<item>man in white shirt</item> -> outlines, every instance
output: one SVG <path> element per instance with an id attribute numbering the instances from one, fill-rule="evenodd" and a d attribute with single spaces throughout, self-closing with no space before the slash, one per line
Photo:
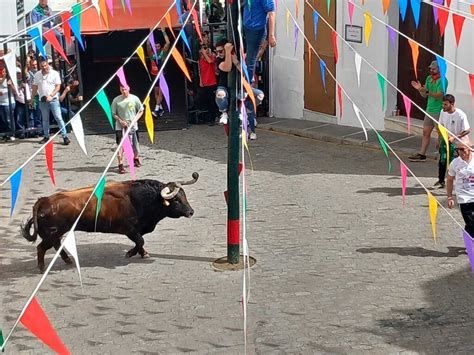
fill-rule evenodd
<path id="1" fill-rule="evenodd" d="M 49 124 L 50 110 L 59 126 L 64 143 L 64 145 L 71 144 L 67 134 L 64 122 L 62 118 L 59 99 L 59 94 L 61 83 L 59 73 L 51 68 L 47 60 L 45 58 L 40 64 L 40 70 L 35 75 L 32 90 L 32 97 L 35 97 L 38 92 L 40 99 L 39 105 L 42 117 L 42 122 L 44 134 L 44 138 L 38 143 L 43 144 L 49 140 Z"/>
<path id="2" fill-rule="evenodd" d="M 442 110 L 438 123 L 448 130 L 449 147 L 446 147 L 446 144 L 440 133 L 438 127 L 439 145 L 439 152 L 440 154 L 439 163 L 438 182 L 435 183 L 435 187 L 444 188 L 445 184 L 445 177 L 448 164 L 453 160 L 457 138 L 459 139 L 466 136 L 470 133 L 470 126 L 465 113 L 460 109 L 455 107 L 455 96 L 448 94 L 443 97 Z M 447 149 L 449 149 L 449 163 L 447 160 Z"/>
<path id="3" fill-rule="evenodd" d="M 453 187 L 455 183 L 455 188 L 457 200 L 460 207 L 463 218 L 466 224 L 465 229 L 468 234 L 472 237 L 474 237 L 474 161 L 472 153 L 472 145 L 467 136 L 464 136 L 461 140 L 456 142 L 456 150 L 459 156 L 453 160 L 449 168 L 447 182 L 448 208 L 454 208 Z"/>

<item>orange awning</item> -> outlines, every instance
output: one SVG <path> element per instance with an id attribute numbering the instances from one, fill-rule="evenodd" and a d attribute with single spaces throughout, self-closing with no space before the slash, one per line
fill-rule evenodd
<path id="1" fill-rule="evenodd" d="M 95 8 L 93 7 L 82 13 L 81 22 L 81 34 L 91 34 L 122 30 L 147 29 L 154 27 L 159 20 L 160 20 L 174 0 L 130 0 L 132 12 L 131 15 L 125 5 L 125 10 L 122 8 L 120 0 L 114 0 L 114 17 L 107 10 L 108 28 L 106 25 L 103 17 L 99 20 L 98 14 Z M 172 27 L 179 27 L 177 12 L 174 6 L 170 11 Z M 98 0 L 101 4 L 102 10 L 106 9 L 104 0 Z M 165 28 L 168 24 L 163 20 L 160 26 Z"/>

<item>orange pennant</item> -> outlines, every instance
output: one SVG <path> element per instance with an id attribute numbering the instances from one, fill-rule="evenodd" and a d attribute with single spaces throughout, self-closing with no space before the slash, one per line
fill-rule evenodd
<path id="1" fill-rule="evenodd" d="M 390 0 L 382 0 L 383 6 L 383 11 L 384 15 L 386 15 L 390 6 Z"/>
<path id="2" fill-rule="evenodd" d="M 70 354 L 68 350 L 63 343 L 52 326 L 47 316 L 37 301 L 35 297 L 31 300 L 20 319 L 20 322 L 32 333 L 58 354 L 64 355 L 66 354 Z"/>
<path id="3" fill-rule="evenodd" d="M 465 17 L 453 13 L 452 16 L 456 41 L 457 46 L 459 46 L 459 43 L 465 18 Z"/>
<path id="4" fill-rule="evenodd" d="M 71 14 L 70 12 L 66 12 L 61 14 L 61 18 L 64 36 L 65 36 L 66 43 L 69 45 L 72 43 L 71 33 L 71 29 L 69 23 L 69 19 L 71 18 Z"/>
<path id="5" fill-rule="evenodd" d="M 186 77 L 190 82 L 192 81 L 187 67 L 182 56 L 176 48 L 173 48 L 172 52 L 171 53 L 176 62 L 180 68 L 183 72 Z"/>
<path id="6" fill-rule="evenodd" d="M 55 180 L 53 166 L 53 140 L 51 140 L 46 144 L 45 149 L 45 154 L 48 171 L 53 185 L 55 185 Z"/>
<path id="7" fill-rule="evenodd" d="M 99 0 L 99 6 L 102 18 L 104 21 L 106 27 L 109 28 L 109 23 L 108 18 L 107 9 L 106 5 L 105 0 Z"/>
<path id="8" fill-rule="evenodd" d="M 165 16 L 165 19 L 173 37 L 176 38 L 175 33 L 174 33 L 172 25 L 170 12 L 167 12 Z"/>
<path id="9" fill-rule="evenodd" d="M 44 33 L 43 36 L 54 48 L 64 59 L 68 64 L 70 64 L 68 59 L 64 52 L 62 47 L 59 42 L 53 30 L 49 30 Z"/>
<path id="10" fill-rule="evenodd" d="M 252 89 L 250 85 L 242 75 L 241 77 L 243 85 L 253 104 L 254 110 L 254 112 L 257 112 L 256 107 L 256 100 Z"/>
<path id="11" fill-rule="evenodd" d="M 472 15 L 474 16 L 474 4 L 470 5 L 470 10 Z"/>
<path id="12" fill-rule="evenodd" d="M 299 0 L 295 0 L 295 8 L 296 16 L 295 14 L 296 19 L 298 19 L 299 11 Z"/>
<path id="13" fill-rule="evenodd" d="M 415 74 L 415 76 L 418 80 L 417 65 L 419 54 L 419 45 L 415 42 L 410 39 L 408 41 L 411 48 L 413 62 Z"/>

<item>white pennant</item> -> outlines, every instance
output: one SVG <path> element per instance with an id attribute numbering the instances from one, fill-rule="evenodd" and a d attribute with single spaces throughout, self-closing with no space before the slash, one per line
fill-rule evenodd
<path id="1" fill-rule="evenodd" d="M 366 141 L 368 141 L 368 137 L 366 129 L 361 119 L 360 115 L 360 111 L 358 107 L 353 102 L 353 108 L 360 123 L 365 135 Z"/>
<path id="2" fill-rule="evenodd" d="M 100 11 L 99 0 L 92 0 L 92 4 L 95 8 L 98 14 L 99 20 L 100 23 L 101 21 L 101 16 Z"/>
<path id="3" fill-rule="evenodd" d="M 81 148 L 87 156 L 87 152 L 85 144 L 84 132 L 82 122 L 80 115 L 81 114 L 76 114 L 71 121 L 71 125 L 75 136 Z"/>
<path id="4" fill-rule="evenodd" d="M 12 82 L 14 86 L 16 91 L 18 91 L 16 68 L 16 57 L 14 51 L 13 51 L 3 56 L 6 66 Z"/>
<path id="5" fill-rule="evenodd" d="M 357 75 L 358 87 L 360 87 L 360 75 L 362 59 L 360 55 L 357 53 L 355 53 L 355 62 Z"/>
<path id="6" fill-rule="evenodd" d="M 64 247 L 71 255 L 74 258 L 76 265 L 80 281 L 82 288 L 82 279 L 80 270 L 80 266 L 77 251 L 75 237 L 74 231 L 72 229 L 67 235 L 63 243 Z"/>

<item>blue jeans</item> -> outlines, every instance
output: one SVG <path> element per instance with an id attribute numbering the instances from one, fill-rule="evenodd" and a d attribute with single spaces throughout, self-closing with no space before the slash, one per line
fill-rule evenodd
<path id="1" fill-rule="evenodd" d="M 60 129 L 62 137 L 66 139 L 67 135 L 66 130 L 64 122 L 62 118 L 60 105 L 59 100 L 56 98 L 50 102 L 40 102 L 39 107 L 41 112 L 43 129 L 45 138 L 49 138 L 49 117 L 50 110 Z"/>
<path id="2" fill-rule="evenodd" d="M 255 122 L 256 114 L 254 110 L 253 104 L 250 98 L 248 97 L 247 96 L 245 103 L 246 108 L 247 112 L 248 124 L 249 122 L 251 132 L 255 133 Z M 256 102 L 256 106 L 260 105 L 264 98 L 264 94 L 261 90 L 254 88 L 252 88 L 253 93 L 255 97 Z"/>
<path id="3" fill-rule="evenodd" d="M 42 121 L 41 112 L 39 108 L 39 99 L 37 95 L 34 100 L 34 108 L 29 110 L 30 118 L 30 123 L 32 119 L 34 123 L 33 126 L 29 126 L 32 128 L 34 127 L 38 128 L 42 126 Z"/>
<path id="4" fill-rule="evenodd" d="M 24 136 L 27 127 L 26 124 L 27 124 L 26 115 L 26 105 L 22 103 L 18 102 L 16 102 L 15 111 L 15 118 L 16 126 L 17 130 L 21 130 L 21 134 L 23 134 Z M 32 116 L 30 115 L 28 124 L 28 128 L 33 128 L 34 126 L 34 121 Z"/>
<path id="5" fill-rule="evenodd" d="M 11 134 L 14 134 L 15 128 L 14 120 L 11 120 L 10 110 L 10 106 L 8 105 L 0 105 L 0 131 L 5 132 L 6 132 L 11 135 L 10 132 L 14 132 Z M 11 109 L 14 110 L 15 106 L 14 102 L 11 106 Z"/>
<path id="6" fill-rule="evenodd" d="M 265 27 L 261 29 L 257 30 L 248 29 L 244 27 L 244 32 L 246 52 L 246 62 L 250 83 L 251 84 L 253 80 L 253 76 L 255 71 L 256 58 L 261 44 L 266 36 L 266 29 Z"/>
<path id="7" fill-rule="evenodd" d="M 215 100 L 220 112 L 227 112 L 229 104 L 228 103 L 228 93 L 227 88 L 222 86 L 218 86 L 216 90 L 216 95 Z"/>

